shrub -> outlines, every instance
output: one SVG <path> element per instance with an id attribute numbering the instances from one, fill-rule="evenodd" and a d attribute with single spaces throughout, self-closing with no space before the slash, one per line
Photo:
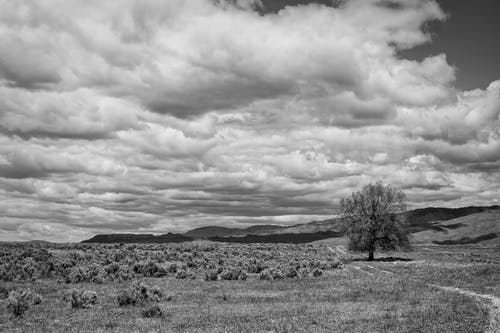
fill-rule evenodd
<path id="1" fill-rule="evenodd" d="M 315 269 L 312 273 L 313 277 L 317 277 L 322 276 L 323 272 L 321 269 Z"/>
<path id="2" fill-rule="evenodd" d="M 107 276 L 106 272 L 103 267 L 99 266 L 101 265 L 92 264 L 87 267 L 88 271 L 89 278 L 89 282 L 101 284 L 105 282 L 107 278 Z"/>
<path id="3" fill-rule="evenodd" d="M 14 316 L 18 317 L 23 315 L 25 311 L 29 308 L 29 304 L 27 300 L 24 296 L 24 295 L 16 291 L 10 291 L 8 299 L 7 308 Z"/>
<path id="4" fill-rule="evenodd" d="M 250 273 L 260 273 L 267 268 L 262 262 L 257 262 L 254 260 L 255 261 L 247 266 L 247 271 Z"/>
<path id="5" fill-rule="evenodd" d="M 139 297 L 136 296 L 136 295 L 125 290 L 123 291 L 122 291 L 118 294 L 117 301 L 119 306 L 134 305 L 136 305 L 137 302 Z"/>
<path id="6" fill-rule="evenodd" d="M 97 300 L 97 296 L 96 292 L 87 290 L 81 290 L 71 289 L 70 294 L 65 297 L 66 300 L 71 302 L 71 307 L 76 309 L 83 308 L 91 308 L 95 304 Z"/>
<path id="7" fill-rule="evenodd" d="M 210 270 L 210 271 L 205 272 L 205 281 L 216 281 L 218 279 L 218 275 L 217 271 Z"/>
<path id="8" fill-rule="evenodd" d="M 273 280 L 282 279 L 286 276 L 285 275 L 279 268 L 269 268 L 261 272 L 259 276 L 261 280 Z"/>
<path id="9" fill-rule="evenodd" d="M 338 258 L 333 258 L 335 259 L 330 259 L 329 265 L 330 269 L 342 268 L 344 264 L 342 259 Z"/>
<path id="10" fill-rule="evenodd" d="M 146 260 L 148 261 L 144 261 L 136 263 L 133 267 L 134 272 L 141 274 L 146 277 L 159 277 L 167 275 L 168 272 L 168 268 L 165 268 L 159 265 L 151 260 Z"/>
<path id="11" fill-rule="evenodd" d="M 73 267 L 67 275 L 66 274 L 65 281 L 67 283 L 74 283 L 89 282 L 101 284 L 106 280 L 107 274 L 104 268 L 96 264 L 92 264 L 87 266 L 81 266 Z"/>
<path id="12" fill-rule="evenodd" d="M 7 298 L 9 293 L 8 289 L 2 286 L 1 288 L 0 286 L 0 299 L 5 299 Z"/>
<path id="13" fill-rule="evenodd" d="M 309 271 L 306 269 L 300 269 L 298 272 L 298 274 L 299 276 L 304 278 L 309 276 Z"/>
<path id="14" fill-rule="evenodd" d="M 184 269 L 181 269 L 177 271 L 176 276 L 175 274 L 176 279 L 188 279 L 186 278 L 194 279 L 195 277 L 192 273 Z"/>
<path id="15" fill-rule="evenodd" d="M 163 316 L 163 312 L 159 305 L 154 305 L 147 308 L 142 311 L 142 316 L 148 318 L 159 318 Z"/>
<path id="16" fill-rule="evenodd" d="M 246 280 L 248 276 L 246 272 L 245 272 L 239 268 L 230 267 L 223 270 L 220 274 L 220 276 L 222 280 Z"/>
<path id="17" fill-rule="evenodd" d="M 166 268 L 169 273 L 176 273 L 178 269 L 178 267 L 176 263 L 171 263 L 167 264 Z"/>
<path id="18" fill-rule="evenodd" d="M 296 267 L 289 267 L 286 269 L 285 276 L 288 278 L 293 278 L 298 276 L 298 273 L 296 269 L 294 268 Z"/>
<path id="19" fill-rule="evenodd" d="M 158 287 L 154 286 L 150 286 L 143 283 L 139 283 L 135 282 L 134 287 L 140 294 L 143 300 L 155 301 L 159 301 L 163 296 L 162 292 Z"/>
<path id="20" fill-rule="evenodd" d="M 121 281 L 123 281 L 130 280 L 134 278 L 134 274 L 127 265 L 122 265 L 115 276 L 115 278 Z"/>
<path id="21" fill-rule="evenodd" d="M 134 305 L 140 302 L 149 301 L 159 301 L 163 296 L 162 291 L 158 288 L 154 286 L 150 286 L 141 282 L 135 281 L 129 288 L 120 292 L 117 299 L 119 306 Z"/>
<path id="22" fill-rule="evenodd" d="M 178 270 L 175 275 L 176 279 L 185 279 L 189 276 L 188 275 L 187 271 L 183 270 Z"/>
<path id="23" fill-rule="evenodd" d="M 111 263 L 105 267 L 105 270 L 108 275 L 118 275 L 120 270 L 120 265 L 116 262 L 112 262 L 114 263 Z"/>
<path id="24" fill-rule="evenodd" d="M 83 268 L 79 267 L 74 267 L 74 269 L 73 267 L 67 276 L 66 275 L 65 282 L 68 283 L 78 283 L 82 282 L 89 281 L 89 278 L 86 271 Z"/>
<path id="25" fill-rule="evenodd" d="M 123 281 L 132 279 L 134 277 L 134 273 L 131 270 L 128 265 L 121 265 L 115 262 L 113 262 L 103 268 L 106 273 L 108 279 L 113 280 Z"/>
<path id="26" fill-rule="evenodd" d="M 18 290 L 13 290 L 9 292 L 7 303 L 7 308 L 15 317 L 22 316 L 27 309 L 33 304 L 39 304 L 42 300 L 41 296 L 29 289 L 22 289 Z"/>

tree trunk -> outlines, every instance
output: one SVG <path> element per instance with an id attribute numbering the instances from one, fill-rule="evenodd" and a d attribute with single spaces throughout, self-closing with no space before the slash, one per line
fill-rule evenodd
<path id="1" fill-rule="evenodd" d="M 373 261 L 374 259 L 374 250 L 369 250 L 369 254 L 368 261 Z"/>

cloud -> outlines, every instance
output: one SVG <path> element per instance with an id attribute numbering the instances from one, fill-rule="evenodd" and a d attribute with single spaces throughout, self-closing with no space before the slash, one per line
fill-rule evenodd
<path id="1" fill-rule="evenodd" d="M 431 39 L 419 29 L 426 21 L 446 18 L 434 2 L 399 2 L 401 8 L 393 9 L 378 1 L 350 1 L 338 8 L 315 5 L 285 8 L 277 14 L 261 15 L 252 10 L 259 2 L 237 1 L 232 3 L 196 0 L 164 3 L 153 1 L 140 2 L 124 1 L 118 8 L 97 2 L 71 5 L 52 0 L 35 4 L 4 5 L 4 15 L 11 14 L 4 20 L 2 41 L 8 43 L 10 53 L 2 57 L 9 72 L 2 75 L 9 85 L 30 88 L 48 83 L 55 87 L 100 89 L 114 96 L 133 97 L 151 111 L 187 117 L 213 110 L 228 109 L 250 104 L 256 101 L 291 96 L 306 99 L 311 89 L 321 96 L 340 94 L 347 90 L 364 98 L 376 92 L 402 103 L 422 104 L 424 100 L 444 98 L 446 85 L 455 75 L 442 55 L 427 59 L 420 63 L 396 58 L 396 49 L 412 47 Z M 422 97 L 415 101 L 415 89 L 420 89 Z M 36 62 L 37 70 L 29 68 Z M 20 24 L 27 27 L 23 30 L 19 29 Z"/>
<path id="2" fill-rule="evenodd" d="M 36 2 L 0 1 L 0 56 L 0 240 L 21 239 L 80 240 L 98 232 L 156 232 L 179 231 L 207 224 L 242 226 L 252 223 L 294 224 L 333 216 L 340 199 L 367 182 L 382 179 L 404 189 L 412 206 L 487 204 L 499 196 L 500 180 L 497 173 L 500 157 L 500 85 L 498 80 L 483 90 L 461 91 L 453 86 L 457 69 L 449 64 L 445 54 L 430 55 L 422 61 L 403 59 L 399 51 L 433 41 L 424 27 L 429 22 L 448 18 L 435 1 L 340 0 L 334 7 L 315 4 L 287 7 L 277 12 L 265 13 L 260 0 L 121 1 L 119 5 L 98 1 L 45 0 Z"/>
<path id="3" fill-rule="evenodd" d="M 500 123 L 500 81 L 495 81 L 485 90 L 476 89 L 472 91 L 460 92 L 455 96 L 455 100 L 449 103 L 428 108 L 412 110 L 412 109 L 404 110 L 401 115 L 401 122 L 411 128 L 411 134 L 427 140 L 436 140 L 440 139 L 454 145 L 464 144 L 472 140 L 479 141 L 484 143 L 495 138 L 490 136 L 497 134 Z M 412 126 L 412 124 L 417 124 L 417 126 Z"/>
<path id="4" fill-rule="evenodd" d="M 138 106 L 129 101 L 99 94 L 94 91 L 84 88 L 69 92 L 49 91 L 33 91 L 0 86 L 0 132 L 10 135 L 15 135 L 23 137 L 44 137 L 84 139 L 93 140 L 113 136 L 115 132 L 140 127 L 138 116 L 141 110 Z"/>
<path id="5" fill-rule="evenodd" d="M 6 138 L 7 144 L 0 148 L 1 155 L 0 164 L 0 177 L 9 178 L 43 178 L 55 174 L 71 174 L 86 173 L 92 175 L 109 175 L 122 174 L 126 172 L 126 167 L 121 163 L 106 156 L 101 152 L 97 153 L 84 146 L 73 146 L 65 145 L 63 150 L 59 148 L 47 147 L 43 144 L 29 143 L 20 139 L 14 140 L 10 140 Z"/>

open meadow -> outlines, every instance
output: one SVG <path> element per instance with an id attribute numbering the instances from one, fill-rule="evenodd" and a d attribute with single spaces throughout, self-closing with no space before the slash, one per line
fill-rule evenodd
<path id="1" fill-rule="evenodd" d="M 200 241 L 180 244 L 119 244 L 109 245 L 87 244 L 56 245 L 36 244 L 1 244 L 0 249 L 0 332 L 313 332 L 496 332 L 498 311 L 494 304 L 498 299 L 479 296 L 486 295 L 500 297 L 500 252 L 498 247 L 446 246 L 415 247 L 414 251 L 378 254 L 373 262 L 364 261 L 364 256 L 349 253 L 337 243 L 324 240 L 309 244 L 231 244 Z"/>

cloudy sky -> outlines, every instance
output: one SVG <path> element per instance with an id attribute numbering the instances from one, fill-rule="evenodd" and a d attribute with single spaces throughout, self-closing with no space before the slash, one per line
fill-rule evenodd
<path id="1" fill-rule="evenodd" d="M 45 239 L 55 241 L 78 241 L 99 233 L 126 232 L 179 232 L 202 225 L 245 226 L 257 223 L 292 224 L 331 217 L 340 199 L 366 183 L 380 179 L 405 189 L 410 207 L 500 204 L 500 78 L 497 17 L 499 1 L 354 0 L 314 3 L 304 1 L 214 0 L 79 1 L 57 0 L 0 0 L 0 211 L 0 240 Z"/>

